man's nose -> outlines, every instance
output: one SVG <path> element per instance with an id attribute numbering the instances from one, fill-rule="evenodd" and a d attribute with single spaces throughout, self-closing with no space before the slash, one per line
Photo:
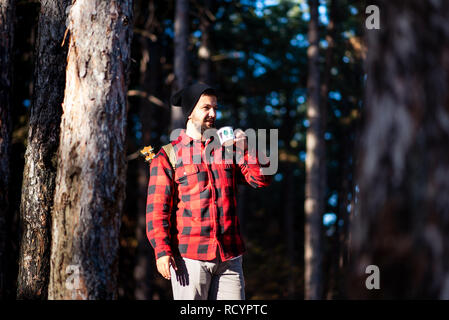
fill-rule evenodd
<path id="1" fill-rule="evenodd" d="M 215 118 L 216 114 L 216 113 L 215 109 L 211 108 L 209 111 L 209 117 L 211 118 Z"/>

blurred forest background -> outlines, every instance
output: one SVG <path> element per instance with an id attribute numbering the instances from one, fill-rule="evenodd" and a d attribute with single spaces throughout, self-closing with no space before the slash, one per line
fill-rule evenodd
<path id="1" fill-rule="evenodd" d="M 118 277 L 118 299 L 171 299 L 170 283 L 162 278 L 156 271 L 153 251 L 145 235 L 145 211 L 147 187 L 149 176 L 148 165 L 138 154 L 138 150 L 150 144 L 157 150 L 168 141 L 172 117 L 169 99 L 175 89 L 187 83 L 205 80 L 220 91 L 217 127 L 228 125 L 243 129 L 252 128 L 279 129 L 279 168 L 270 187 L 259 191 L 243 186 L 239 194 L 239 215 L 248 251 L 243 259 L 246 279 L 246 295 L 248 299 L 305 299 L 305 236 L 306 136 L 311 124 L 307 116 L 310 59 L 309 26 L 315 20 L 318 34 L 314 73 L 318 70 L 320 124 L 324 150 L 320 150 L 324 164 L 320 184 L 323 206 L 320 210 L 321 240 L 319 256 L 321 260 L 320 299 L 346 299 L 346 271 L 348 259 L 349 224 L 356 198 L 354 181 L 355 163 L 355 148 L 364 96 L 364 61 L 366 53 L 363 37 L 366 15 L 364 2 L 352 0 L 315 0 L 317 17 L 305 0 L 243 0 L 239 1 L 217 0 L 172 1 L 134 0 L 133 32 L 129 73 L 126 143 L 127 166 L 126 177 L 126 196 L 121 217 Z M 11 98 L 11 162 L 7 248 L 8 260 L 5 298 L 16 296 L 20 239 L 20 209 L 24 163 L 35 77 L 40 1 L 16 0 L 15 5 L 14 36 L 12 56 L 13 82 Z M 175 23 L 185 23 L 181 27 L 187 40 L 184 44 L 175 41 Z M 183 14 L 176 11 L 176 5 L 183 6 Z"/>

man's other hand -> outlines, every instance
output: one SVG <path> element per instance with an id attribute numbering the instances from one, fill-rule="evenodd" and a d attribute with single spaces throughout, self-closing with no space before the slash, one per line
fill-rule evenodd
<path id="1" fill-rule="evenodd" d="M 172 256 L 163 256 L 159 258 L 158 258 L 156 262 L 157 268 L 159 272 L 162 276 L 168 280 L 170 280 L 171 276 L 170 275 L 170 264 L 172 265 L 175 270 L 177 270 L 177 268 L 174 257 Z"/>

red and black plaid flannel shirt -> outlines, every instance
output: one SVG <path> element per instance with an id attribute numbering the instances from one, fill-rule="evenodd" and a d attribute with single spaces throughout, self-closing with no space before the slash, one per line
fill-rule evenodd
<path id="1" fill-rule="evenodd" d="M 155 252 L 157 258 L 166 255 L 177 253 L 184 257 L 197 260 L 211 260 L 216 257 L 217 245 L 223 261 L 239 256 L 244 252 L 245 248 L 241 234 L 236 209 L 237 183 L 245 181 L 254 188 L 267 187 L 271 181 L 271 176 L 266 176 L 261 173 L 259 162 L 246 151 L 239 163 L 225 161 L 224 148 L 219 149 L 212 152 L 213 160 L 205 161 L 205 151 L 210 139 L 203 143 L 190 137 L 182 130 L 177 140 L 172 142 L 173 148 L 177 155 L 176 170 L 171 166 L 168 156 L 162 148 L 151 163 L 146 212 L 147 236 Z M 172 213 L 172 209 L 177 207 L 176 211 Z"/>

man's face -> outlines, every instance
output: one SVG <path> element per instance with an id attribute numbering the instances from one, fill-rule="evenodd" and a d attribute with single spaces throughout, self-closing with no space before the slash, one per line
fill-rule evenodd
<path id="1" fill-rule="evenodd" d="M 192 122 L 196 128 L 201 129 L 201 133 L 208 129 L 215 127 L 216 114 L 217 106 L 217 97 L 212 95 L 207 95 L 203 94 L 198 101 L 189 117 Z"/>

